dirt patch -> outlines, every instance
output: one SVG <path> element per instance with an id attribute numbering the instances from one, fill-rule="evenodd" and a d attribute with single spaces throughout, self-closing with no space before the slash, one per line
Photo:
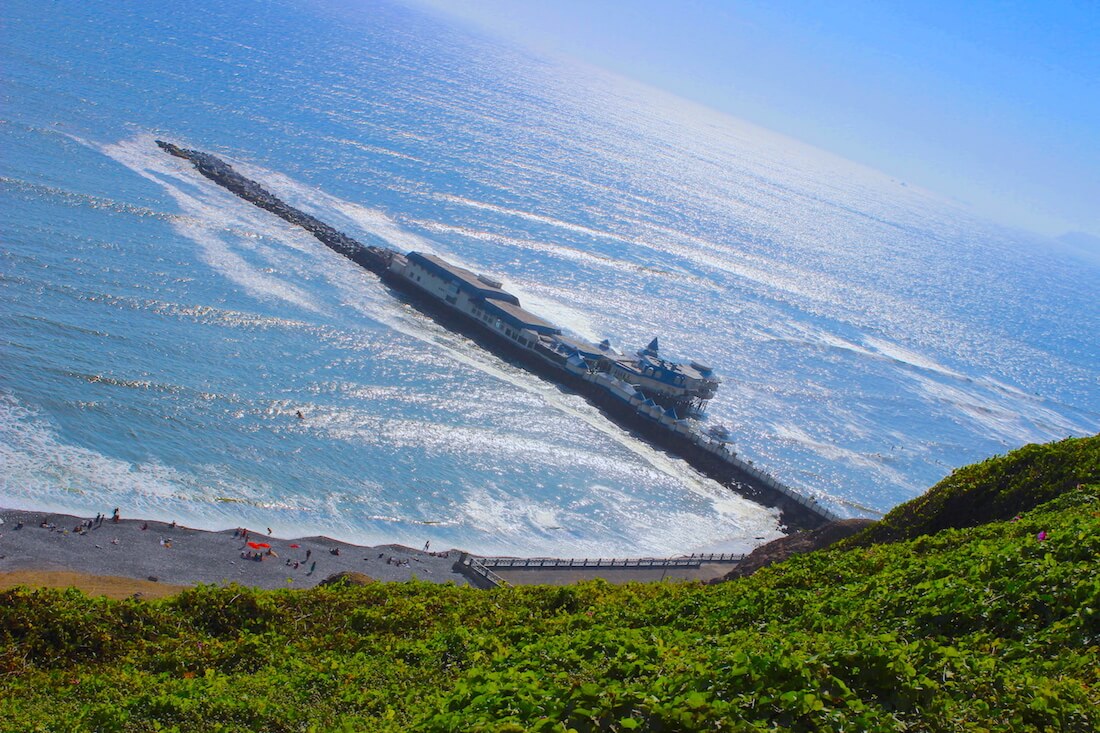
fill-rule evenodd
<path id="1" fill-rule="evenodd" d="M 90 575 L 66 571 L 14 571 L 0 574 L 0 591 L 21 585 L 39 588 L 65 588 L 74 587 L 91 596 L 104 596 L 114 599 L 123 599 L 139 594 L 142 599 L 156 599 L 173 595 L 187 588 L 187 586 L 164 584 L 147 580 L 140 580 L 111 576 Z"/>
<path id="2" fill-rule="evenodd" d="M 731 572 L 716 582 L 720 582 L 748 576 L 762 568 L 795 555 L 822 549 L 850 536 L 875 523 L 872 519 L 847 519 L 827 523 L 818 529 L 796 533 L 773 541 L 759 547 L 750 554 Z"/>
<path id="3" fill-rule="evenodd" d="M 361 586 L 375 582 L 374 579 L 362 573 L 350 571 L 345 571 L 330 576 L 319 583 L 320 586 L 341 585 Z"/>

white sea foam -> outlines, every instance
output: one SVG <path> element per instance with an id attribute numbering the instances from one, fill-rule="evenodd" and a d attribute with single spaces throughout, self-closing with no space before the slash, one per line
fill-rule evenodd
<path id="1" fill-rule="evenodd" d="M 1077 425 L 1071 420 L 1049 408 L 1037 403 L 1025 395 L 1022 399 L 1011 391 L 1007 392 L 998 391 L 992 392 L 949 384 L 918 373 L 910 374 L 920 393 L 928 402 L 948 409 L 961 418 L 973 424 L 980 430 L 994 437 L 1006 446 L 1018 445 L 1038 439 L 1052 440 L 1070 434 L 1086 432 L 1083 426 Z"/>
<path id="2" fill-rule="evenodd" d="M 885 480 L 897 485 L 911 486 L 905 475 L 892 466 L 880 455 L 866 453 L 814 438 L 802 428 L 795 425 L 781 424 L 774 426 L 773 430 L 778 438 L 795 442 L 810 449 L 815 453 L 831 461 L 843 461 L 851 465 L 866 469 L 881 476 Z"/>
<path id="3" fill-rule="evenodd" d="M 104 511 L 107 506 L 125 505 L 128 512 L 148 510 L 154 513 L 177 497 L 188 483 L 187 477 L 178 470 L 155 462 L 136 464 L 118 460 L 61 440 L 44 416 L 19 403 L 12 395 L 0 391 L 0 490 L 5 502 L 21 507 L 69 510 L 79 506 L 89 512 Z"/>
<path id="4" fill-rule="evenodd" d="M 913 366 L 928 371 L 961 380 L 968 379 L 963 374 L 942 365 L 930 357 L 886 340 L 865 335 L 862 341 L 876 353 L 901 364 Z"/>
<path id="5" fill-rule="evenodd" d="M 385 212 L 337 197 L 299 182 L 284 173 L 270 170 L 246 162 L 233 160 L 232 165 L 241 174 L 261 182 L 265 188 L 290 205 L 312 214 L 338 229 L 346 230 L 354 236 L 358 231 L 380 238 L 391 248 L 404 252 L 414 250 L 431 251 L 432 244 L 404 228 Z"/>
<path id="6" fill-rule="evenodd" d="M 203 261 L 212 269 L 258 298 L 275 298 L 314 312 L 320 312 L 322 308 L 307 291 L 250 264 L 224 236 L 224 231 L 231 227 L 241 227 L 263 231 L 267 235 L 285 242 L 294 240 L 284 227 L 271 227 L 269 222 L 253 214 L 250 206 L 212 184 L 203 187 L 196 179 L 198 174 L 190 172 L 190 165 L 165 154 L 156 147 L 153 135 L 141 134 L 112 144 L 99 144 L 74 136 L 74 140 L 100 152 L 144 178 L 157 184 L 176 202 L 186 216 L 173 222 L 176 230 L 199 246 Z"/>
<path id="7" fill-rule="evenodd" d="M 450 203 L 458 204 L 475 209 L 480 209 L 533 222 L 550 226 L 554 228 L 604 239 L 609 239 L 625 243 L 633 243 L 632 239 L 609 231 L 590 227 L 519 209 L 510 208 L 451 194 L 434 194 L 435 198 Z"/>

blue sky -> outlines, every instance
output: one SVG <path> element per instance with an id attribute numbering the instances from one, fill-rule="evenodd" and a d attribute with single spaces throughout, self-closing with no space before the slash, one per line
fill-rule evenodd
<path id="1" fill-rule="evenodd" d="M 842 0 L 819 1 L 617 0 L 418 0 L 475 25 L 543 52 L 574 57 L 650 84 L 879 169 L 898 178 L 947 195 L 996 220 L 1053 236 L 1077 229 L 1100 237 L 1100 2 L 987 0 L 906 2 Z"/>

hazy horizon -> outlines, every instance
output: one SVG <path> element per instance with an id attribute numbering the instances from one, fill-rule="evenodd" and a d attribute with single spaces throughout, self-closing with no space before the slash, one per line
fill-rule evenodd
<path id="1" fill-rule="evenodd" d="M 960 6 L 940 1 L 916 8 L 897 3 L 769 4 L 758 3 L 625 1 L 540 3 L 521 0 L 409 0 L 537 52 L 590 63 L 869 166 L 910 185 L 922 186 L 1001 224 L 1056 238 L 1078 232 L 1100 237 L 1100 140 L 1100 43 L 1100 6 L 1059 2 L 1010 9 L 987 1 Z"/>

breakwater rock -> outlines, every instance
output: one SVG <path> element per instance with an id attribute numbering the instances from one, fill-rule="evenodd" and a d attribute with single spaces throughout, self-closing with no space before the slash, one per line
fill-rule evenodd
<path id="1" fill-rule="evenodd" d="M 190 161 L 199 173 L 217 183 L 243 199 L 280 217 L 289 223 L 302 227 L 331 249 L 380 275 L 387 268 L 395 252 L 386 248 L 364 244 L 311 215 L 289 205 L 268 191 L 259 183 L 240 174 L 230 165 L 216 156 L 196 150 L 182 148 L 169 142 L 157 140 L 156 144 L 171 155 Z"/>

